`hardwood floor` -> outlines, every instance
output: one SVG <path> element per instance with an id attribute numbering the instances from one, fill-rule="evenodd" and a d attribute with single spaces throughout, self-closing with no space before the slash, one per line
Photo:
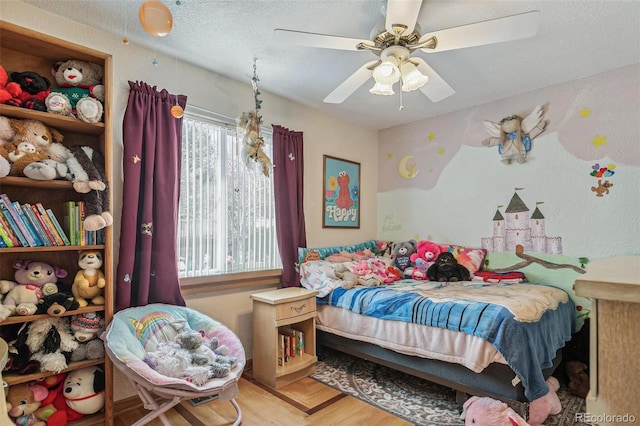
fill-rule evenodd
<path id="1" fill-rule="evenodd" d="M 275 391 L 267 388 L 256 382 L 247 374 L 239 382 L 240 395 L 236 400 L 242 410 L 242 426 L 261 425 L 302 426 L 306 425 L 377 426 L 408 426 L 410 423 L 352 397 L 343 394 L 310 378 L 305 378 Z M 231 425 L 235 419 L 236 413 L 230 402 L 215 400 L 193 408 L 186 400 L 166 414 L 172 426 L 190 426 L 199 422 L 209 426 Z M 129 426 L 149 412 L 140 404 L 136 404 L 129 398 L 126 402 L 117 401 L 115 405 L 115 426 Z M 158 418 L 147 424 L 151 426 L 163 426 Z"/>

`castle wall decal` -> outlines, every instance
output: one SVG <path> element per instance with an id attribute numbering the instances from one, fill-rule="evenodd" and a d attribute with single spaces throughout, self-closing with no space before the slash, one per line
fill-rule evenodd
<path id="1" fill-rule="evenodd" d="M 535 210 L 530 215 L 530 210 L 520 197 L 516 191 L 523 189 L 517 187 L 503 215 L 500 211 L 499 205 L 493 218 L 493 237 L 481 237 L 481 247 L 491 252 L 514 252 L 519 244 L 527 252 L 562 254 L 562 237 L 550 237 L 546 235 L 545 224 L 545 218 L 538 206 L 542 202 L 537 202 Z"/>

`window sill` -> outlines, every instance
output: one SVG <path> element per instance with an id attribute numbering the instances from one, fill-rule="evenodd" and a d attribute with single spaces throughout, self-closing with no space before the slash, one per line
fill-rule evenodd
<path id="1" fill-rule="evenodd" d="M 235 289 L 249 288 L 264 285 L 279 285 L 281 282 L 282 272 L 281 268 L 272 270 L 238 273 L 210 276 L 206 277 L 184 278 L 180 279 L 181 291 L 183 295 L 191 295 Z"/>

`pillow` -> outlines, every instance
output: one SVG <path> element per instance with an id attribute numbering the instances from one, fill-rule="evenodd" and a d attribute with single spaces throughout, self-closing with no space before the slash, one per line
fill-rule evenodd
<path id="1" fill-rule="evenodd" d="M 360 243 L 344 246 L 336 246 L 317 248 L 308 248 L 298 247 L 298 263 L 300 264 L 312 260 L 322 260 L 332 254 L 339 253 L 343 250 L 352 253 L 369 249 L 376 255 L 378 252 L 378 248 L 376 240 L 371 240 Z"/>
<path id="2" fill-rule="evenodd" d="M 485 249 L 473 248 L 469 248 L 459 245 L 446 245 L 438 244 L 441 248 L 442 252 L 452 252 L 459 264 L 467 268 L 471 274 L 474 274 L 482 268 L 487 251 Z"/>

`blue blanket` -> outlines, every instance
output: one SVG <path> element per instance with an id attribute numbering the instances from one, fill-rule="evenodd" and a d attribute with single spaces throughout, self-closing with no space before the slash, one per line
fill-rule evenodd
<path id="1" fill-rule="evenodd" d="M 318 299 L 318 304 L 326 304 L 348 309 L 356 313 L 388 320 L 396 320 L 449 329 L 473 335 L 488 341 L 492 344 L 522 381 L 527 399 L 531 401 L 543 396 L 549 391 L 541 370 L 550 367 L 557 351 L 570 339 L 575 327 L 574 305 L 568 296 L 558 303 L 556 309 L 547 309 L 542 312 L 538 321 L 532 322 L 519 321 L 510 310 L 503 306 L 479 300 L 484 285 L 474 285 L 464 289 L 474 296 L 467 300 L 460 298 L 453 300 L 437 300 L 421 295 L 419 291 L 408 291 L 407 286 L 413 286 L 405 282 L 395 285 L 375 287 L 358 287 L 348 290 L 340 287 L 333 290 L 329 295 Z M 497 286 L 486 286 L 495 291 Z M 505 290 L 510 284 L 502 284 Z"/>

